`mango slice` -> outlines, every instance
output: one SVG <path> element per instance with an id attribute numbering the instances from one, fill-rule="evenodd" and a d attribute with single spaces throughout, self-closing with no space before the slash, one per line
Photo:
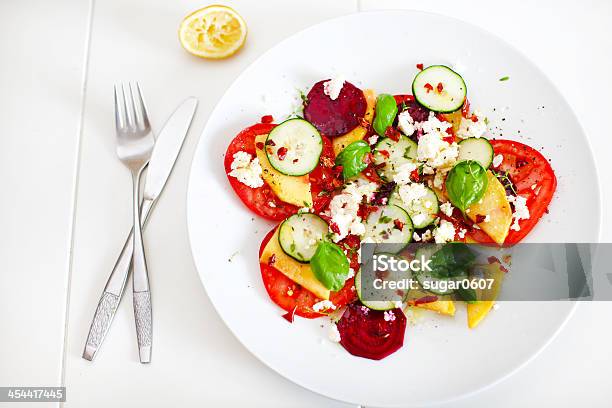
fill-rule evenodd
<path id="1" fill-rule="evenodd" d="M 256 148 L 256 153 L 262 168 L 262 177 L 279 199 L 287 203 L 295 205 L 299 207 L 312 207 L 313 203 L 310 183 L 308 175 L 300 176 L 288 176 L 281 173 L 274 169 L 270 163 L 264 150 Z M 255 138 L 256 143 L 265 143 L 267 135 L 260 135 Z"/>

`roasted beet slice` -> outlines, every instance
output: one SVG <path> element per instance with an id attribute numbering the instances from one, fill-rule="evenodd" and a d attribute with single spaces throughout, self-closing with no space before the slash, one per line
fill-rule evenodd
<path id="1" fill-rule="evenodd" d="M 305 101 L 304 112 L 305 119 L 311 123 L 324 135 L 330 137 L 334 137 L 342 135 L 350 131 L 359 125 L 365 114 L 367 105 L 365 97 L 361 89 L 346 81 L 337 99 L 333 100 L 324 92 L 324 83 L 329 80 L 323 80 L 316 83 L 309 92 Z"/>
<path id="2" fill-rule="evenodd" d="M 402 310 L 398 308 L 387 311 L 380 311 L 372 310 L 358 303 L 354 303 L 348 306 L 337 325 L 341 339 L 340 343 L 348 352 L 356 356 L 377 360 L 383 359 L 403 346 L 406 325 L 406 318 Z"/>

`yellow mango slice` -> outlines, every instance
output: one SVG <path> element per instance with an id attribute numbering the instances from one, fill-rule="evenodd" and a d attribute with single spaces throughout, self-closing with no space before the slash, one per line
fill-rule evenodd
<path id="1" fill-rule="evenodd" d="M 265 247 L 260 258 L 260 263 L 268 263 L 271 257 L 274 256 L 274 260 L 273 266 L 290 279 L 296 283 L 302 286 L 317 296 L 322 299 L 329 299 L 330 292 L 315 276 L 309 264 L 305 263 L 301 263 L 290 257 L 282 250 L 278 238 L 278 228 Z"/>
<path id="2" fill-rule="evenodd" d="M 467 304 L 467 310 L 468 328 L 475 328 L 484 318 L 490 311 L 495 303 L 495 299 L 498 297 L 505 274 L 502 270 L 500 263 L 493 263 L 491 264 L 482 266 L 484 278 L 491 278 L 495 280 L 490 289 L 476 290 L 477 294 L 477 298 L 489 299 Z"/>
<path id="3" fill-rule="evenodd" d="M 354 142 L 363 139 L 366 134 L 367 130 L 364 126 L 358 126 L 357 127 L 344 135 L 334 138 L 332 142 L 335 155 L 337 156 L 345 147 Z M 364 119 L 371 124 L 372 120 L 373 120 L 376 102 L 376 96 L 374 91 L 370 89 L 363 90 L 367 105 Z"/>
<path id="4" fill-rule="evenodd" d="M 509 203 L 507 199 L 505 189 L 501 183 L 490 170 L 487 172 L 488 182 L 488 187 L 481 201 L 473 204 L 466 210 L 466 215 L 475 223 L 480 217 L 489 215 L 488 221 L 477 223 L 478 226 L 498 244 L 502 244 L 508 234 L 510 226 L 512 222 L 512 211 Z"/>
<path id="5" fill-rule="evenodd" d="M 312 207 L 313 204 L 310 183 L 308 175 L 300 176 L 288 176 L 281 173 L 274 169 L 270 163 L 264 150 L 256 148 L 256 153 L 262 168 L 262 177 L 279 199 L 287 203 L 295 205 L 299 207 Z M 265 143 L 267 135 L 260 135 L 256 137 L 256 143 Z"/>

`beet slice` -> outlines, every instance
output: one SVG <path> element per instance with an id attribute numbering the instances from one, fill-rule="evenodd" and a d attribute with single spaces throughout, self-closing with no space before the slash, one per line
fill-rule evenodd
<path id="1" fill-rule="evenodd" d="M 330 137 L 334 137 L 342 135 L 350 131 L 359 125 L 365 114 L 367 105 L 363 91 L 349 82 L 345 82 L 343 87 L 337 99 L 333 100 L 324 92 L 324 83 L 329 80 L 323 80 L 316 83 L 309 92 L 304 103 L 304 118 L 311 123 L 324 135 Z"/>
<path id="2" fill-rule="evenodd" d="M 356 356 L 376 360 L 382 359 L 393 353 L 403 346 L 406 324 L 406 318 L 402 310 L 398 308 L 387 311 L 380 311 L 372 310 L 358 303 L 354 303 L 348 306 L 337 325 L 341 339 L 340 343 L 348 352 Z M 387 319 L 384 318 L 387 313 Z"/>

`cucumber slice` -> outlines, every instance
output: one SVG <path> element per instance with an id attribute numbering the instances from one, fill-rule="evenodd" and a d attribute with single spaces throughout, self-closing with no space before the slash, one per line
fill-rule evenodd
<path id="1" fill-rule="evenodd" d="M 279 228 L 278 240 L 281 247 L 285 253 L 299 262 L 306 263 L 310 261 L 316 250 L 319 242 L 325 237 L 328 232 L 329 227 L 327 223 L 316 214 L 308 213 L 295 214 L 283 221 Z"/>
<path id="2" fill-rule="evenodd" d="M 486 169 L 491 165 L 494 155 L 494 150 L 490 142 L 486 139 L 481 137 L 482 138 L 467 138 L 458 143 L 459 148 L 458 161 L 467 160 L 474 160 L 478 162 Z"/>
<path id="3" fill-rule="evenodd" d="M 434 65 L 425 69 L 417 74 L 413 81 L 412 88 L 413 95 L 420 104 L 433 111 L 441 113 L 450 113 L 459 110 L 463 105 L 466 98 L 467 88 L 463 79 L 460 75 L 447 66 L 441 65 Z"/>
<path id="4" fill-rule="evenodd" d="M 402 208 L 407 212 L 411 219 L 415 229 L 419 229 L 424 228 L 432 224 L 436 218 L 439 211 L 439 204 L 437 196 L 433 190 L 425 186 L 426 192 L 424 197 L 410 203 L 404 203 L 404 202 L 399 194 L 399 186 L 397 186 L 392 193 L 389 199 L 389 204 L 396 205 Z"/>
<path id="5" fill-rule="evenodd" d="M 275 169 L 283 174 L 291 176 L 301 176 L 309 173 L 317 167 L 323 146 L 321 135 L 315 127 L 305 120 L 298 118 L 294 118 L 281 123 L 270 132 L 265 143 L 265 148 L 266 154 L 270 163 Z"/>
<path id="6" fill-rule="evenodd" d="M 367 219 L 365 225 L 366 233 L 365 231 L 364 240 L 369 238 L 371 242 L 378 244 L 385 244 L 384 247 L 385 252 L 389 252 L 396 253 L 401 251 L 412 239 L 414 228 L 411 220 L 407 212 L 403 209 L 395 205 L 386 205 L 378 208 L 378 210 L 370 214 Z M 401 222 L 401 230 L 398 228 Z"/>
<path id="7" fill-rule="evenodd" d="M 416 163 L 417 153 L 417 144 L 408 137 L 400 134 L 400 138 L 397 142 L 389 138 L 383 138 L 375 146 L 373 155 L 374 161 L 378 175 L 384 180 L 388 182 L 393 181 L 393 178 L 397 173 L 402 165 L 408 163 Z"/>
<path id="8" fill-rule="evenodd" d="M 441 282 L 445 281 L 447 282 L 455 280 L 461 280 L 467 278 L 467 275 L 462 275 L 450 277 L 443 277 L 438 275 L 433 271 L 420 270 L 413 273 L 420 285 L 427 291 L 439 295 L 448 295 L 455 293 L 456 289 L 446 288 L 446 290 L 441 286 Z M 424 262 L 431 258 L 437 251 L 441 249 L 440 245 L 432 244 L 434 245 L 428 245 L 418 248 L 415 255 L 415 259 L 422 259 Z"/>
<path id="9" fill-rule="evenodd" d="M 370 293 L 363 293 L 361 282 L 362 272 L 360 269 L 355 276 L 355 288 L 359 299 L 362 304 L 372 310 L 390 310 L 398 307 L 397 302 L 400 301 L 405 301 L 409 293 L 409 289 L 394 291 L 393 296 L 383 300 L 365 300 L 366 297 L 370 298 L 374 298 L 374 289 L 370 289 Z M 398 271 L 392 271 L 393 275 L 392 279 L 398 279 L 409 278 L 411 275 Z M 389 257 L 400 258 L 399 256 L 392 254 L 387 254 Z M 368 294 L 370 296 L 363 296 Z M 381 292 L 380 294 L 385 294 Z"/>

